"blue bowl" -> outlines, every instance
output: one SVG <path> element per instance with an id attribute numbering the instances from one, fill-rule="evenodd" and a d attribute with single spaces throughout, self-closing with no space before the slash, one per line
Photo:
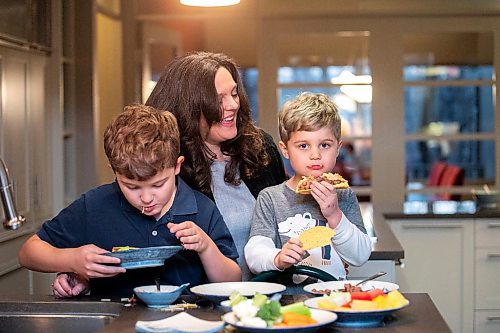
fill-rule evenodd
<path id="1" fill-rule="evenodd" d="M 148 307 L 153 308 L 160 308 L 165 307 L 173 303 L 178 299 L 181 294 L 189 285 L 189 282 L 180 286 L 166 285 L 160 285 L 160 291 L 158 291 L 156 285 L 143 286 L 134 288 L 134 292 Z"/>

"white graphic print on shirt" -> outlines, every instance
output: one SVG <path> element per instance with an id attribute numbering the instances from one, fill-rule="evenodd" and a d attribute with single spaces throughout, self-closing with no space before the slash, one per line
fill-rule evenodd
<path id="1" fill-rule="evenodd" d="M 278 231 L 280 235 L 296 238 L 304 231 L 317 226 L 326 226 L 326 222 L 322 220 L 317 220 L 313 219 L 311 213 L 307 212 L 303 214 L 297 214 L 293 217 L 289 217 L 284 221 L 278 223 Z M 328 272 L 332 271 L 331 266 L 332 264 L 331 259 L 332 245 L 328 245 L 323 247 L 308 250 L 310 256 L 304 259 L 300 264 L 303 265 L 317 267 Z M 305 279 L 305 277 L 299 278 L 294 277 L 294 282 L 298 283 Z"/>

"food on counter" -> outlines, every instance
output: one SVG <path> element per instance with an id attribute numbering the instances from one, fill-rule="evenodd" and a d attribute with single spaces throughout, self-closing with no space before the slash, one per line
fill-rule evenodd
<path id="1" fill-rule="evenodd" d="M 336 173 L 335 174 L 328 172 L 329 173 L 324 173 L 320 176 L 302 176 L 302 178 L 297 185 L 295 192 L 302 194 L 309 194 L 311 191 L 310 186 L 313 181 L 319 181 L 317 182 L 325 181 L 331 184 L 338 189 L 344 189 L 349 187 L 347 180 L 343 178 L 340 174 Z"/>
<path id="2" fill-rule="evenodd" d="M 329 227 L 323 226 L 317 226 L 306 230 L 301 233 L 298 238 L 302 243 L 304 250 L 308 250 L 319 247 L 325 246 L 331 244 L 331 238 L 335 235 L 335 231 Z"/>
<path id="3" fill-rule="evenodd" d="M 353 285 L 349 283 L 345 283 L 343 289 L 334 290 L 328 289 L 318 289 L 314 288 L 311 290 L 312 292 L 322 294 L 329 295 L 333 292 L 361 292 L 363 291 L 361 287 Z"/>
<path id="4" fill-rule="evenodd" d="M 366 292 L 334 292 L 329 295 L 324 295 L 318 302 L 318 308 L 320 309 L 336 311 L 365 311 L 384 310 L 398 308 L 408 304 L 408 300 L 397 290 L 393 290 L 386 294 L 380 289 L 374 289 Z"/>
<path id="5" fill-rule="evenodd" d="M 112 248 L 112 252 L 117 252 L 131 250 L 135 250 L 140 248 L 128 246 L 122 246 L 120 247 L 114 247 Z"/>
<path id="6" fill-rule="evenodd" d="M 234 292 L 230 298 L 230 303 L 232 310 L 238 321 L 238 325 L 250 327 L 266 328 L 269 327 L 297 327 L 310 325 L 318 323 L 311 316 L 311 312 L 309 308 L 305 306 L 303 302 L 294 303 L 289 305 L 283 306 L 276 300 L 271 300 L 265 295 L 263 295 L 257 292 L 251 300 Z"/>

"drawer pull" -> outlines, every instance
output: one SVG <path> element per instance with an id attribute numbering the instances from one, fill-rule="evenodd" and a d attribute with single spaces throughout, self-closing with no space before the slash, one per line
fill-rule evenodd
<path id="1" fill-rule="evenodd" d="M 491 222 L 493 223 L 488 223 L 488 228 L 500 228 L 500 223 L 496 222 Z"/>
<path id="2" fill-rule="evenodd" d="M 431 224 L 402 224 L 403 228 L 408 229 L 428 229 L 447 228 L 463 228 L 462 224 L 444 223 L 433 223 Z"/>
<path id="3" fill-rule="evenodd" d="M 486 319 L 490 321 L 500 321 L 500 316 L 487 316 Z"/>
<path id="4" fill-rule="evenodd" d="M 500 258 L 500 253 L 487 253 L 487 257 L 490 258 Z"/>

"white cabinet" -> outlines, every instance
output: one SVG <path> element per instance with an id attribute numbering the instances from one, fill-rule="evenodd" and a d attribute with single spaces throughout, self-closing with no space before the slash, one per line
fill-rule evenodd
<path id="1" fill-rule="evenodd" d="M 474 293 L 473 289 L 474 265 L 474 224 L 472 219 L 395 219 L 393 220 L 386 220 L 404 249 L 405 255 L 402 266 L 396 267 L 396 280 L 402 292 L 424 292 L 429 294 L 453 332 L 472 332 L 474 325 Z"/>
<path id="2" fill-rule="evenodd" d="M 475 280 L 474 284 L 475 288 L 475 332 L 500 332 L 500 285 L 499 281 L 500 265 L 500 221 L 497 219 L 476 219 L 475 224 L 475 259 L 476 263 L 475 270 Z"/>

